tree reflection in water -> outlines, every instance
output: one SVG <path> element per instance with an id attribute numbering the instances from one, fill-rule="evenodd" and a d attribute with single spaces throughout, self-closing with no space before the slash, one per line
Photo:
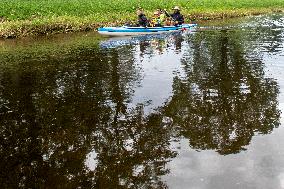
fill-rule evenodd
<path id="1" fill-rule="evenodd" d="M 31 60 L 27 63 L 20 63 L 16 70 L 8 68 L 1 71 L 1 141 L 0 155 L 1 183 L 4 188 L 16 188 L 20 187 L 27 188 L 75 188 L 79 187 L 114 188 L 137 186 L 161 187 L 165 185 L 160 180 L 160 176 L 167 173 L 164 166 L 168 159 L 176 154 L 169 149 L 170 130 L 161 123 L 162 115 L 158 113 L 145 117 L 143 113 L 143 104 L 130 111 L 126 111 L 128 102 L 133 91 L 133 87 L 139 83 L 140 78 L 137 66 L 133 63 L 132 53 L 126 47 L 118 50 L 94 53 L 94 49 L 77 49 L 64 59 L 53 59 L 43 64 Z M 86 155 L 95 151 L 98 155 L 96 169 L 91 171 L 86 165 Z"/>
<path id="2" fill-rule="evenodd" d="M 165 164 L 177 155 L 170 147 L 170 143 L 175 137 L 178 141 L 180 136 L 188 138 L 191 147 L 198 150 L 214 149 L 221 154 L 238 153 L 250 143 L 252 136 L 256 133 L 268 134 L 279 124 L 279 111 L 277 107 L 277 96 L 279 92 L 277 84 L 273 79 L 264 77 L 263 64 L 257 54 L 248 54 L 241 39 L 242 32 L 223 31 L 207 32 L 199 32 L 190 36 L 188 41 L 180 36 L 175 36 L 170 40 L 156 42 L 158 54 L 166 52 L 164 48 L 174 47 L 176 52 L 185 53 L 182 60 L 185 76 L 175 76 L 173 83 L 173 94 L 168 103 L 148 115 L 144 114 L 144 104 L 137 104 L 134 109 L 129 109 L 134 91 L 142 79 L 141 70 L 131 49 L 132 45 L 105 50 L 99 50 L 95 47 L 76 48 L 61 57 L 48 56 L 44 58 L 25 57 L 14 66 L 2 66 L 0 73 L 0 159 L 0 182 L 4 188 L 167 188 L 166 184 L 161 181 L 161 176 L 169 173 L 170 170 L 165 169 Z M 141 50 L 140 56 L 155 51 L 150 42 L 141 41 L 138 45 Z M 184 45 L 188 45 L 188 51 L 184 52 Z"/>
<path id="3" fill-rule="evenodd" d="M 226 154 L 237 153 L 244 149 L 250 143 L 252 136 L 256 133 L 266 134 L 271 132 L 273 128 L 278 126 L 280 113 L 277 106 L 278 105 L 277 96 L 280 92 L 276 81 L 271 78 L 265 78 L 263 64 L 257 53 L 248 55 L 242 46 L 241 33 L 225 30 L 220 32 L 200 32 L 195 37 L 191 47 L 194 51 L 189 50 L 182 62 L 185 69 L 185 78 L 175 77 L 173 84 L 174 95 L 165 109 L 166 114 L 173 118 L 175 126 L 181 127 L 181 135 L 189 139 L 190 146 L 195 149 L 200 150 L 214 149 L 221 154 Z"/>

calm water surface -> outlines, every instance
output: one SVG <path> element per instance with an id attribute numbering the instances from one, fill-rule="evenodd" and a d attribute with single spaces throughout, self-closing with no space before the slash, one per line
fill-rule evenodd
<path id="1" fill-rule="evenodd" d="M 208 189 L 284 189 L 284 119 L 280 116 L 284 109 L 284 15 L 270 15 L 225 22 L 210 23 L 196 30 L 176 34 L 128 38 L 102 38 L 94 33 L 86 33 L 0 41 L 0 188 L 138 188 Z"/>

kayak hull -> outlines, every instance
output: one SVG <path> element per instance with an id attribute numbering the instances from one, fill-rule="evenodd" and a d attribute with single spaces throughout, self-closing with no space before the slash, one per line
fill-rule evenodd
<path id="1" fill-rule="evenodd" d="M 98 33 L 102 35 L 113 36 L 135 36 L 140 35 L 155 34 L 166 33 L 184 30 L 190 29 L 198 25 L 194 24 L 183 24 L 178 26 L 174 26 L 154 27 L 130 27 L 126 26 L 118 27 L 103 27 L 98 29 Z"/>

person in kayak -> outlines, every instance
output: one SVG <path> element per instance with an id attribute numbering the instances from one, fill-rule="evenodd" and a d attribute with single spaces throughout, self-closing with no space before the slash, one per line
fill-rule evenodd
<path id="1" fill-rule="evenodd" d="M 147 27 L 149 23 L 149 22 L 145 14 L 144 13 L 142 8 L 138 8 L 136 14 L 137 12 L 138 20 L 137 26 Z"/>
<path id="2" fill-rule="evenodd" d="M 150 26 L 155 27 L 163 27 L 164 25 L 169 26 L 167 25 L 171 25 L 167 23 L 168 19 L 166 15 L 165 11 L 160 8 L 158 8 L 154 13 L 154 15 L 151 20 L 150 25 Z"/>
<path id="3" fill-rule="evenodd" d="M 166 16 L 165 11 L 160 8 L 158 8 L 157 11 L 159 15 L 160 22 L 163 23 L 166 21 Z"/>
<path id="4" fill-rule="evenodd" d="M 180 8 L 177 6 L 176 6 L 173 8 L 174 12 L 175 13 L 169 14 L 165 11 L 165 13 L 167 17 L 171 17 L 173 21 L 173 25 L 180 25 L 184 23 L 184 18 L 182 14 L 180 12 Z"/>
<path id="5" fill-rule="evenodd" d="M 160 17 L 160 13 L 158 10 L 154 12 L 154 16 L 151 18 L 150 25 L 152 27 L 161 27 L 162 25 L 162 23 Z"/>

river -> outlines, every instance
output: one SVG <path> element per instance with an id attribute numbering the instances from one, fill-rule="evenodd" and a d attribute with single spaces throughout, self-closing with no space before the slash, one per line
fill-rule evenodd
<path id="1" fill-rule="evenodd" d="M 147 36 L 116 38 L 104 38 L 94 32 L 0 40 L 0 188 L 140 188 L 203 189 L 284 189 L 284 120 L 281 115 L 284 109 L 284 14 L 273 14 L 259 16 L 203 23 L 197 28 L 181 33 Z"/>

